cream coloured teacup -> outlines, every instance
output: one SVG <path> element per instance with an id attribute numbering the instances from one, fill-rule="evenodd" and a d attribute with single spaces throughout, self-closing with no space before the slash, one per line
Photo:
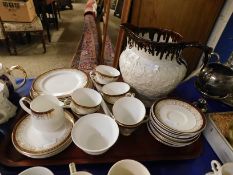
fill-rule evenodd
<path id="1" fill-rule="evenodd" d="M 213 175 L 233 175 L 233 162 L 229 162 L 224 164 L 221 166 L 221 165 L 218 161 L 214 160 L 211 161 L 211 166 L 213 171 Z"/>
<path id="2" fill-rule="evenodd" d="M 138 126 L 147 121 L 147 119 L 145 119 L 146 110 L 144 104 L 138 99 L 134 97 L 122 97 L 114 103 L 112 110 L 113 114 L 113 116 L 119 126 L 121 134 L 127 136 L 131 134 Z"/>
<path id="3" fill-rule="evenodd" d="M 112 82 L 107 84 L 102 87 L 102 91 L 104 100 L 111 104 L 113 104 L 119 99 L 127 95 L 128 92 L 129 94 L 130 87 L 127 83 L 123 82 Z"/>
<path id="4" fill-rule="evenodd" d="M 36 98 L 32 100 L 26 97 L 22 97 L 19 102 L 21 107 L 29 114 L 31 118 L 32 126 L 36 129 L 43 132 L 51 132 L 56 130 L 62 127 L 64 123 L 65 120 L 64 115 L 64 111 L 62 107 L 61 108 L 61 103 L 55 96 L 49 95 L 41 95 L 36 97 Z M 29 108 L 23 103 L 28 103 L 30 107 Z"/>
<path id="5" fill-rule="evenodd" d="M 114 164 L 110 169 L 108 172 L 108 175 L 150 175 L 150 173 L 146 167 L 144 165 L 137 161 L 129 159 L 126 159 L 119 161 Z"/>
<path id="6" fill-rule="evenodd" d="M 98 65 L 95 69 L 95 81 L 98 83 L 103 85 L 107 84 L 111 82 L 117 81 L 120 75 L 120 73 L 117 69 L 110 66 L 104 65 Z"/>
<path id="7" fill-rule="evenodd" d="M 18 174 L 21 175 L 54 175 L 53 172 L 48 169 L 48 168 L 40 166 L 34 166 L 36 167 L 32 167 L 27 169 L 20 173 Z"/>
<path id="8" fill-rule="evenodd" d="M 92 89 L 88 88 L 80 88 L 76 90 L 71 94 L 71 98 L 70 107 L 71 109 L 75 114 L 82 115 L 93 113 L 99 110 L 102 99 L 102 96 L 96 91 Z"/>

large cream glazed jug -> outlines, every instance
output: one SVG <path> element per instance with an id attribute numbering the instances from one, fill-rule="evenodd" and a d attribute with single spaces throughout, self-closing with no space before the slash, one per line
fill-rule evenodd
<path id="1" fill-rule="evenodd" d="M 119 65 L 122 76 L 124 81 L 128 83 L 131 87 L 135 89 L 140 99 L 148 106 L 157 99 L 164 97 L 180 83 L 186 76 L 187 69 L 186 62 L 182 58 L 182 53 L 183 49 L 190 47 L 195 47 L 203 50 L 205 54 L 203 61 L 202 67 L 204 67 L 208 60 L 211 53 L 212 49 L 204 45 L 196 43 L 189 43 L 183 42 L 183 37 L 179 34 L 173 31 L 165 29 L 151 28 L 138 28 L 128 24 L 123 24 L 121 27 L 124 29 L 127 37 L 127 45 L 125 50 L 121 53 L 119 61 Z"/>

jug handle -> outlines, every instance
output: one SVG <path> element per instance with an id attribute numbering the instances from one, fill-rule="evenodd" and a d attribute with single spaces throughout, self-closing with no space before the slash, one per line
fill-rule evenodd
<path id="1" fill-rule="evenodd" d="M 197 48 L 203 50 L 204 54 L 203 62 L 201 66 L 200 66 L 196 69 L 188 76 L 181 82 L 184 82 L 199 74 L 202 69 L 206 66 L 209 61 L 211 57 L 215 56 L 218 63 L 219 61 L 220 63 L 220 58 L 218 54 L 214 52 L 212 48 L 202 44 L 198 43 L 184 43 L 183 49 L 188 48 Z"/>
<path id="2" fill-rule="evenodd" d="M 211 167 L 214 173 L 214 174 L 218 173 L 218 172 L 221 168 L 221 164 L 216 160 L 212 160 L 211 163 Z"/>
<path id="3" fill-rule="evenodd" d="M 23 81 L 20 83 L 15 85 L 17 86 L 15 88 L 16 90 L 23 86 L 26 82 L 27 74 L 25 70 L 23 69 L 24 68 L 18 65 L 16 65 L 11 67 L 7 70 L 7 73 L 11 74 L 11 72 L 13 72 L 15 70 L 20 70 L 23 74 L 24 78 L 23 76 Z"/>

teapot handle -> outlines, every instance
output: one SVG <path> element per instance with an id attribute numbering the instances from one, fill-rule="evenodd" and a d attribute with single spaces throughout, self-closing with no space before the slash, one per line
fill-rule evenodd
<path id="1" fill-rule="evenodd" d="M 199 73 L 206 65 L 209 61 L 211 57 L 212 58 L 214 55 L 216 58 L 217 62 L 220 62 L 220 58 L 218 54 L 214 52 L 212 48 L 202 44 L 198 43 L 184 43 L 184 49 L 187 48 L 197 48 L 203 50 L 204 54 L 203 62 L 202 65 L 195 70 L 187 77 L 182 81 L 184 82 L 199 74 Z"/>
<path id="2" fill-rule="evenodd" d="M 27 97 L 22 97 L 19 101 L 19 103 L 23 110 L 24 110 L 29 114 L 31 114 L 31 110 L 23 103 L 26 102 L 30 105 L 31 101 L 32 100 Z"/>
<path id="3" fill-rule="evenodd" d="M 7 72 L 7 73 L 11 74 L 11 72 L 15 71 L 13 70 L 18 70 L 22 71 L 24 78 L 23 76 L 23 81 L 21 83 L 17 84 L 16 85 L 15 89 L 18 89 L 23 86 L 26 82 L 27 74 L 25 70 L 23 69 L 24 68 L 18 65 L 16 65 L 11 67 L 10 67 Z"/>

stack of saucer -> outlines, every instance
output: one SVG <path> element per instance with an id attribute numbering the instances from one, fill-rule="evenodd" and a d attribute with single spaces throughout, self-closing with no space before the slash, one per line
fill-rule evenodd
<path id="1" fill-rule="evenodd" d="M 34 158 L 45 158 L 50 157 L 59 153 L 66 149 L 72 142 L 71 135 L 71 131 L 73 127 L 74 123 L 74 119 L 72 115 L 72 114 L 67 111 L 65 111 L 65 117 L 66 119 L 62 127 L 57 130 L 53 132 L 46 132 L 40 131 L 34 128 L 31 123 L 31 116 L 27 115 L 23 116 L 16 124 L 14 127 L 12 134 L 12 142 L 16 150 L 22 154 L 29 157 Z"/>
<path id="2" fill-rule="evenodd" d="M 153 104 L 150 110 L 150 118 L 147 126 L 150 133 L 156 140 L 166 145 L 173 147 L 182 147 L 191 144 L 197 140 L 204 129 L 206 124 L 206 120 L 203 114 L 197 109 L 192 105 L 186 102 L 180 100 L 174 99 L 163 99 Z"/>

